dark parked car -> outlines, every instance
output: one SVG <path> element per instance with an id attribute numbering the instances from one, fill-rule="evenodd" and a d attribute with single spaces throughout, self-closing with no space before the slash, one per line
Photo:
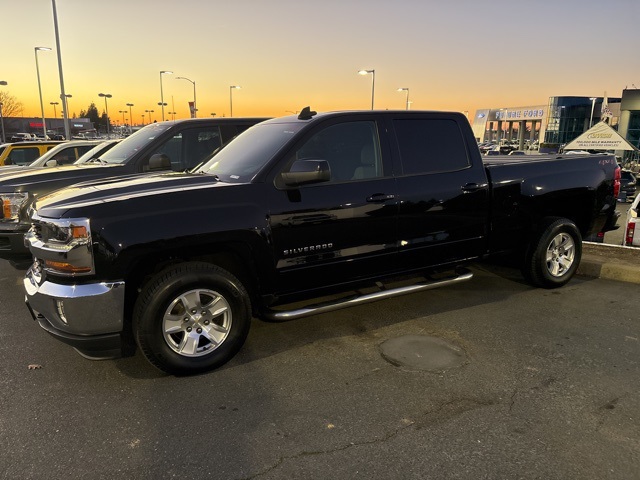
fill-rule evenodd
<path id="1" fill-rule="evenodd" d="M 620 194 L 618 200 L 624 202 L 629 201 L 635 196 L 637 187 L 637 179 L 635 175 L 629 170 L 621 170 L 621 181 Z"/>

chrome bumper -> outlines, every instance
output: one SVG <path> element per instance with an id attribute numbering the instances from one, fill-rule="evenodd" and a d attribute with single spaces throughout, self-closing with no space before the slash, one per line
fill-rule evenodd
<path id="1" fill-rule="evenodd" d="M 105 282 L 89 284 L 65 285 L 55 283 L 45 280 L 40 284 L 36 281 L 33 270 L 29 269 L 23 281 L 26 296 L 25 300 L 36 317 L 39 315 L 45 318 L 54 329 L 62 333 L 77 336 L 91 336 L 116 333 L 122 332 L 123 327 L 124 298 L 125 294 L 124 282 Z"/>

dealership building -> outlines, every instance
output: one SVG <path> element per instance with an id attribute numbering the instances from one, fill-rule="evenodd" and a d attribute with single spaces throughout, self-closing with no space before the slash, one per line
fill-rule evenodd
<path id="1" fill-rule="evenodd" d="M 512 107 L 499 107 L 477 110 L 472 123 L 473 132 L 478 142 L 509 140 L 517 143 L 520 149 L 524 149 L 533 142 L 539 142 L 541 151 L 552 152 L 574 139 L 602 120 L 603 102 L 605 112 L 609 113 L 609 125 L 615 129 L 636 148 L 640 148 L 640 89 L 624 89 L 621 97 L 608 97 L 605 104 L 604 97 L 555 96 L 549 98 L 546 104 Z"/>

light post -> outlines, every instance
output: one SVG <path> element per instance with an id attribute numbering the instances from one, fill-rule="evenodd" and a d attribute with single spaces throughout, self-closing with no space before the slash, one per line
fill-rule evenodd
<path id="1" fill-rule="evenodd" d="M 167 112 L 167 114 L 172 116 L 172 121 L 174 121 L 175 120 L 175 116 L 177 112 L 173 111 L 171 112 Z"/>
<path id="2" fill-rule="evenodd" d="M 46 132 L 46 126 L 42 94 L 40 77 L 39 68 L 38 55 L 38 51 L 51 51 L 51 48 L 47 47 L 34 47 L 36 66 L 38 84 L 40 105 L 41 106 L 41 110 L 43 133 L 43 140 L 46 140 L 47 137 Z"/>
<path id="3" fill-rule="evenodd" d="M 145 114 L 141 114 L 142 120 L 142 126 L 143 126 L 145 125 L 144 120 Z"/>
<path id="4" fill-rule="evenodd" d="M 150 123 L 154 122 L 153 121 L 152 118 L 151 113 L 154 113 L 154 110 L 145 110 L 145 113 L 148 113 L 148 118 Z"/>
<path id="5" fill-rule="evenodd" d="M 50 102 L 50 105 L 53 105 L 54 111 L 54 118 L 57 118 L 57 115 L 56 106 L 59 105 L 59 102 Z"/>
<path id="6" fill-rule="evenodd" d="M 214 112 L 209 114 L 213 117 L 217 116 L 216 115 L 216 113 Z"/>
<path id="7" fill-rule="evenodd" d="M 130 115 L 129 119 L 130 121 L 130 133 L 134 133 L 132 131 L 132 126 L 133 120 L 132 111 L 131 107 L 135 105 L 131 103 L 129 103 L 125 104 L 129 107 L 129 111 Z"/>
<path id="8" fill-rule="evenodd" d="M 397 92 L 398 91 L 400 92 L 404 91 L 406 92 L 405 109 L 408 110 L 409 110 L 409 88 L 405 87 L 401 87 L 403 88 L 398 88 Z"/>
<path id="9" fill-rule="evenodd" d="M 232 93 L 233 89 L 241 89 L 241 86 L 237 85 L 234 85 L 230 86 L 230 117 L 233 117 L 233 112 Z"/>
<path id="10" fill-rule="evenodd" d="M 125 123 L 125 116 L 124 116 L 127 111 L 125 110 L 121 110 L 118 112 L 122 114 L 122 125 L 124 129 Z"/>
<path id="11" fill-rule="evenodd" d="M 374 108 L 374 102 L 375 82 L 375 71 L 374 69 L 370 70 L 363 70 L 365 69 L 358 71 L 358 74 L 363 75 L 371 74 L 372 76 L 372 85 L 371 106 L 372 111 Z"/>
<path id="12" fill-rule="evenodd" d="M 68 99 L 68 98 L 72 98 L 72 95 L 70 94 L 65 94 L 63 99 L 61 95 L 61 99 L 63 100 L 63 108 L 67 115 L 67 118 L 69 118 Z"/>
<path id="13" fill-rule="evenodd" d="M 164 115 L 164 106 L 166 106 L 166 103 L 164 103 L 162 77 L 163 74 L 171 74 L 174 72 L 170 71 L 160 71 L 160 82 L 161 98 L 161 102 L 157 105 L 161 105 L 162 109 L 162 121 L 164 121 L 165 120 Z"/>
<path id="14" fill-rule="evenodd" d="M 196 83 L 188 78 L 184 77 L 176 77 L 176 79 L 183 79 L 192 83 L 193 85 L 193 113 L 192 118 L 197 118 L 197 113 L 196 92 Z"/>
<path id="15" fill-rule="evenodd" d="M 592 123 L 594 110 L 595 102 L 597 98 L 598 97 L 591 97 L 590 99 L 592 103 L 590 119 L 589 126 L 590 129 L 592 127 Z"/>
<path id="16" fill-rule="evenodd" d="M 99 93 L 99 97 L 104 97 L 105 104 L 106 122 L 106 127 L 107 139 L 109 136 L 109 127 L 110 121 L 109 123 L 108 105 L 107 100 L 108 98 L 112 98 L 112 95 L 110 94 Z"/>
<path id="17" fill-rule="evenodd" d="M 2 111 L 3 102 L 0 102 L 0 115 L 1 135 L 2 133 L 1 142 L 5 143 L 4 119 Z M 6 81 L 0 81 L 0 85 L 5 86 L 8 84 Z"/>

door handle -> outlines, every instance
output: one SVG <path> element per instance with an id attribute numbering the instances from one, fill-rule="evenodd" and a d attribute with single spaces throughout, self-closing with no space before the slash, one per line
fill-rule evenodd
<path id="1" fill-rule="evenodd" d="M 395 195 L 391 194 L 376 193 L 368 197 L 367 197 L 366 201 L 368 202 L 377 203 L 381 203 L 386 201 L 395 199 Z"/>
<path id="2" fill-rule="evenodd" d="M 474 192 L 483 188 L 483 185 L 480 185 L 476 183 L 468 183 L 461 187 L 461 188 L 463 192 Z"/>

